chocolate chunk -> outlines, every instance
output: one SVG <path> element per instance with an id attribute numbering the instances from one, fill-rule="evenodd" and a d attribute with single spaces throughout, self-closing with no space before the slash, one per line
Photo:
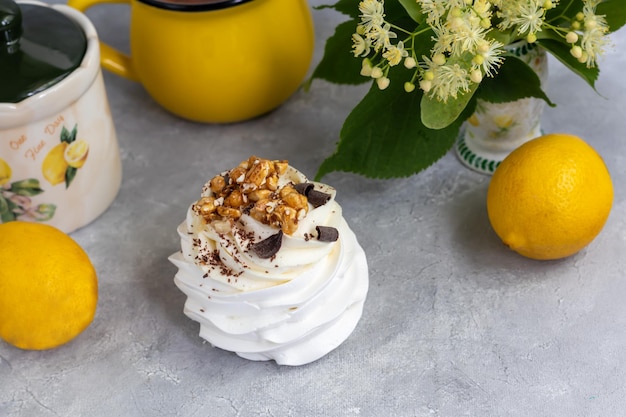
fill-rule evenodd
<path id="1" fill-rule="evenodd" d="M 272 235 L 265 239 L 251 245 L 251 250 L 258 256 L 263 259 L 268 259 L 274 256 L 278 252 L 281 247 L 283 234 L 281 229 L 278 233 Z"/>
<path id="2" fill-rule="evenodd" d="M 324 193 L 320 191 L 316 190 L 312 189 L 314 190 L 310 190 L 307 196 L 308 201 L 312 204 L 314 208 L 316 208 L 325 204 L 330 200 L 331 196 L 330 194 Z"/>
<path id="3" fill-rule="evenodd" d="M 305 196 L 308 196 L 309 192 L 314 189 L 314 184 L 310 183 L 306 182 L 308 183 L 299 183 L 294 185 L 294 189 L 299 193 Z"/>
<path id="4" fill-rule="evenodd" d="M 318 240 L 325 242 L 333 242 L 338 240 L 339 234 L 337 229 L 333 227 L 323 226 L 316 226 L 316 230 L 318 234 Z"/>
<path id="5" fill-rule="evenodd" d="M 331 195 L 314 189 L 314 183 L 300 183 L 294 185 L 294 189 L 299 193 L 306 196 L 309 202 L 316 208 L 325 204 L 331 199 Z"/>

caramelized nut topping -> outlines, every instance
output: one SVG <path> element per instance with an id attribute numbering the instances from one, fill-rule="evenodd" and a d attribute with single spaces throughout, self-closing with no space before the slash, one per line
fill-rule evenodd
<path id="1" fill-rule="evenodd" d="M 234 208 L 238 208 L 242 206 L 244 203 L 244 195 L 240 190 L 234 189 L 229 195 L 225 196 L 224 201 L 224 205 L 230 207 Z"/>
<path id="2" fill-rule="evenodd" d="M 267 160 L 263 160 L 257 159 L 252 163 L 252 168 L 248 170 L 245 176 L 245 181 L 250 184 L 252 184 L 257 187 L 260 187 L 266 180 L 270 172 L 270 166 L 271 162 Z"/>
<path id="3" fill-rule="evenodd" d="M 248 160 L 242 161 L 239 165 L 228 172 L 216 176 L 209 181 L 208 187 L 213 195 L 209 197 L 203 197 L 194 204 L 193 209 L 208 222 L 223 222 L 215 229 L 221 234 L 228 223 L 222 223 L 239 219 L 244 211 L 256 220 L 280 229 L 284 233 L 290 235 L 297 231 L 298 221 L 303 219 L 308 212 L 309 207 L 307 197 L 299 192 L 292 183 L 279 188 L 279 176 L 285 174 L 288 168 L 288 161 L 269 160 L 251 156 Z"/>
<path id="4" fill-rule="evenodd" d="M 217 194 L 221 192 L 223 192 L 222 191 L 226 185 L 226 180 L 223 176 L 219 175 L 210 180 L 210 188 L 213 193 Z"/>
<path id="5" fill-rule="evenodd" d="M 257 202 L 261 200 L 265 200 L 269 199 L 269 198 L 272 193 L 272 191 L 268 189 L 263 189 L 259 190 L 254 190 L 249 193 L 248 194 L 248 199 L 253 202 Z"/>
<path id="6" fill-rule="evenodd" d="M 217 209 L 217 213 L 221 216 L 226 219 L 233 219 L 235 220 L 240 218 L 242 214 L 240 210 L 235 208 L 223 206 L 218 206 Z"/>

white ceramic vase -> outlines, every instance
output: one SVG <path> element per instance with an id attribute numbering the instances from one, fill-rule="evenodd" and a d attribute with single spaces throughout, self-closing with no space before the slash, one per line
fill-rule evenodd
<path id="1" fill-rule="evenodd" d="M 513 102 L 503 103 L 490 103 L 478 99 L 476 111 L 467 121 L 455 145 L 455 151 L 462 163 L 473 170 L 487 174 L 492 174 L 503 159 L 516 148 L 528 141 L 541 135 L 540 121 L 545 104 L 544 100 L 536 98 L 525 98 Z M 548 76 L 547 54 L 542 48 L 524 41 L 520 41 L 507 46 L 506 50 L 521 59 L 534 69 L 544 87 Z"/>

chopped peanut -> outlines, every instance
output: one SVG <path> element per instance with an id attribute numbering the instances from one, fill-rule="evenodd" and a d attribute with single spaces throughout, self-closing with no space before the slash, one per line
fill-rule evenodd
<path id="1" fill-rule="evenodd" d="M 241 217 L 241 211 L 238 209 L 230 207 L 223 206 L 219 206 L 217 209 L 217 213 L 221 216 L 225 218 L 228 218 L 237 219 Z"/>
<path id="2" fill-rule="evenodd" d="M 213 193 L 217 194 L 221 192 L 223 192 L 222 191 L 226 185 L 226 181 L 224 177 L 220 175 L 218 175 L 213 178 L 210 182 L 210 188 Z"/>
<path id="3" fill-rule="evenodd" d="M 224 205 L 230 207 L 237 208 L 241 207 L 244 203 L 244 197 L 243 193 L 239 190 L 234 189 L 229 195 L 224 198 Z"/>
<path id="4" fill-rule="evenodd" d="M 272 194 L 272 191 L 267 189 L 262 189 L 258 190 L 254 190 L 247 194 L 248 197 L 250 201 L 255 202 L 262 200 L 269 199 L 271 194 Z"/>

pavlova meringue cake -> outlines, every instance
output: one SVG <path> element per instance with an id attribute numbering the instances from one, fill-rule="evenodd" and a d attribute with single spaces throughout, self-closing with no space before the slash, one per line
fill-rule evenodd
<path id="1" fill-rule="evenodd" d="M 341 207 L 335 200 L 336 190 L 327 185 L 310 181 L 285 161 L 272 161 L 252 156 L 233 169 L 212 178 L 203 188 L 200 199 L 189 206 L 186 219 L 177 229 L 181 239 L 181 250 L 168 259 L 178 267 L 174 282 L 188 296 L 183 313 L 200 324 L 200 336 L 215 346 L 251 360 L 275 360 L 278 364 L 301 365 L 317 360 L 340 345 L 352 332 L 360 319 L 368 288 L 368 269 L 365 254 L 342 215 Z"/>

